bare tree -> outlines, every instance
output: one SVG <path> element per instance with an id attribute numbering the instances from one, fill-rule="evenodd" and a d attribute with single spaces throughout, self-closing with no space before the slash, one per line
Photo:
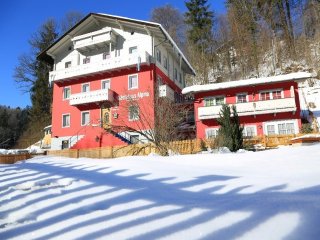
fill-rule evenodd
<path id="1" fill-rule="evenodd" d="M 133 135 L 138 134 L 144 139 L 139 141 L 141 143 L 151 143 L 162 156 L 169 155 L 169 150 L 174 150 L 172 147 L 171 142 L 175 140 L 179 140 L 182 136 L 180 131 L 183 124 L 186 120 L 186 117 L 190 109 L 186 106 L 177 104 L 165 97 L 155 97 L 155 99 L 146 102 L 142 102 L 135 99 L 128 99 L 126 103 L 119 107 L 119 115 L 124 117 L 116 122 L 107 127 L 107 130 L 112 133 L 116 133 L 121 135 L 121 133 L 128 132 Z M 144 149 L 147 145 L 138 145 L 136 153 L 138 153 Z M 127 114 L 132 114 L 134 121 L 130 122 L 126 121 Z M 153 113 L 155 114 L 153 118 Z"/>

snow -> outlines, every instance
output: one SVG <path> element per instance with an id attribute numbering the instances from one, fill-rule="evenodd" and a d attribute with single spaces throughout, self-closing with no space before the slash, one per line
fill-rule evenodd
<path id="1" fill-rule="evenodd" d="M 77 159 L 49 156 L 40 156 L 12 165 L 0 165 L 0 239 L 269 239 L 318 239 L 320 232 L 318 225 L 320 221 L 320 143 L 309 146 L 287 147 L 257 152 L 241 151 L 235 154 L 226 152 L 191 155 L 177 155 L 166 157 L 154 155 L 103 160 L 83 158 Z"/>
<path id="2" fill-rule="evenodd" d="M 217 83 L 201 85 L 196 85 L 187 87 L 182 90 L 183 95 L 184 94 L 198 92 L 203 92 L 215 90 L 232 88 L 246 86 L 262 84 L 269 83 L 281 82 L 288 81 L 292 81 L 309 78 L 313 76 L 311 73 L 303 72 L 295 72 L 297 73 L 293 73 L 275 76 L 269 77 L 258 78 L 254 78 L 243 80 L 234 81 L 228 82 Z"/>

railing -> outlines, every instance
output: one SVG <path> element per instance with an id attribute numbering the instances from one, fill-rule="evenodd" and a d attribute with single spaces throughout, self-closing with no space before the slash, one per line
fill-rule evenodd
<path id="1" fill-rule="evenodd" d="M 88 47 L 98 45 L 98 46 L 103 44 L 105 46 L 105 42 L 110 42 L 115 43 L 116 41 L 116 36 L 114 30 L 113 32 L 111 28 L 108 28 L 104 29 L 93 32 L 75 37 L 71 40 L 74 42 L 74 49 L 85 49 Z"/>
<path id="2" fill-rule="evenodd" d="M 273 113 L 290 112 L 296 111 L 296 107 L 295 98 L 282 98 L 284 99 L 279 99 L 260 101 L 233 104 L 236 106 L 238 115 L 243 116 L 263 114 Z M 211 119 L 218 118 L 222 105 L 217 105 L 219 106 L 201 107 L 198 108 L 198 116 L 200 120 Z"/>
<path id="3" fill-rule="evenodd" d="M 112 102 L 113 100 L 113 91 L 109 89 L 100 89 L 102 90 L 98 90 L 80 93 L 70 95 L 70 105 L 77 105 L 91 103 L 99 102 L 103 101 L 107 101 Z"/>
<path id="4" fill-rule="evenodd" d="M 86 64 L 83 64 L 68 68 L 58 70 L 49 72 L 49 81 L 56 81 L 64 79 L 69 79 L 74 77 L 90 75 L 100 73 L 108 70 L 117 69 L 121 68 L 135 65 L 139 65 L 145 63 L 149 64 L 149 56 L 150 56 L 147 52 L 143 52 L 139 54 L 137 53 L 124 55 L 120 57 L 111 57 L 108 59 L 102 60 L 98 62 L 94 62 Z"/>

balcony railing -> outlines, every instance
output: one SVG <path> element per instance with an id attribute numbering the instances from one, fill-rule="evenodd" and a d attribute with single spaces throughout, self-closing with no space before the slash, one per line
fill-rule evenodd
<path id="1" fill-rule="evenodd" d="M 54 71 L 49 72 L 49 81 L 56 81 L 60 80 L 73 78 L 75 77 L 92 75 L 111 70 L 116 69 L 132 66 L 146 63 L 149 64 L 149 57 L 150 55 L 146 52 L 139 54 L 130 54 L 119 57 L 111 57 L 108 59 L 102 60 L 98 62 L 89 63 L 87 64 L 83 64 L 72 67 Z"/>
<path id="2" fill-rule="evenodd" d="M 272 100 L 260 101 L 244 103 L 239 103 L 235 104 L 236 106 L 238 115 L 241 116 L 255 115 L 264 114 L 276 113 L 287 112 L 293 112 L 297 110 L 296 104 L 294 98 L 285 98 L 281 99 L 276 99 Z M 219 106 L 201 107 L 198 108 L 198 118 L 201 120 L 218 118 L 222 105 L 217 105 Z"/>
<path id="3" fill-rule="evenodd" d="M 113 100 L 114 95 L 112 90 L 108 89 L 100 89 L 102 90 L 97 90 L 88 92 L 73 94 L 70 97 L 70 105 L 77 105 L 93 103 L 99 102 L 106 101 L 112 102 Z"/>
<path id="4" fill-rule="evenodd" d="M 90 50 L 95 48 L 104 47 L 106 46 L 106 43 L 116 43 L 116 35 L 114 31 L 110 28 L 106 28 L 101 30 L 82 35 L 73 38 L 72 40 L 74 43 L 74 49 L 76 49 L 80 51 L 85 51 Z"/>

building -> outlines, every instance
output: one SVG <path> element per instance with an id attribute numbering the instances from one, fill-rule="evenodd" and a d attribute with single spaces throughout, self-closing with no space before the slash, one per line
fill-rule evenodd
<path id="1" fill-rule="evenodd" d="M 301 127 L 300 106 L 298 86 L 298 82 L 311 77 L 309 73 L 301 72 L 271 77 L 259 78 L 212 84 L 191 86 L 183 89 L 183 94 L 194 94 L 194 107 L 197 138 L 209 138 L 216 137 L 219 126 L 217 122 L 222 104 L 235 105 L 242 125 L 244 126 L 243 135 L 249 137 L 259 135 L 288 134 L 298 133 Z"/>
<path id="2" fill-rule="evenodd" d="M 149 116 L 149 122 L 143 124 L 146 131 L 154 128 L 154 111 L 157 111 L 152 107 L 155 97 L 155 92 L 159 91 L 159 95 L 177 101 L 181 95 L 181 90 L 185 85 L 185 78 L 187 74 L 195 74 L 189 62 L 163 27 L 156 23 L 110 15 L 90 13 L 82 20 L 39 55 L 39 58 L 53 65 L 53 70 L 49 74 L 49 79 L 53 87 L 52 120 L 52 128 L 51 149 L 76 148 L 86 148 L 121 145 L 131 143 L 147 141 L 141 135 L 133 132 L 110 131 L 109 126 L 113 125 L 118 126 L 125 125 L 135 128 L 140 120 L 139 116 L 140 112 L 136 106 L 128 104 L 133 100 L 143 109 L 145 115 Z"/>

